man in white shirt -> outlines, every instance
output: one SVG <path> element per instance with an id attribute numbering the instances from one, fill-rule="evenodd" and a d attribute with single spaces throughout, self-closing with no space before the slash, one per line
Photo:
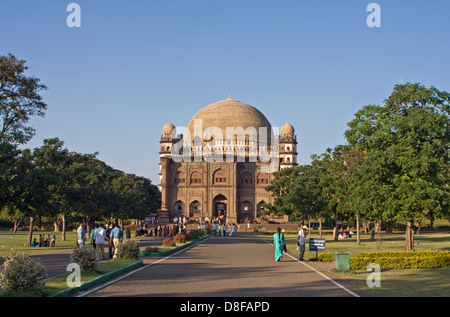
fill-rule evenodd
<path id="1" fill-rule="evenodd" d="M 298 236 L 298 245 L 299 257 L 299 261 L 303 261 L 305 259 L 303 259 L 305 251 L 306 239 L 307 231 L 306 233 L 307 226 L 303 226 L 299 231 Z"/>
<path id="2" fill-rule="evenodd" d="M 100 224 L 99 228 L 96 230 L 94 236 L 96 244 L 96 249 L 98 249 L 100 254 L 99 259 L 100 260 L 105 260 L 104 251 L 105 242 L 106 238 L 106 230 L 104 229 L 102 224 Z"/>

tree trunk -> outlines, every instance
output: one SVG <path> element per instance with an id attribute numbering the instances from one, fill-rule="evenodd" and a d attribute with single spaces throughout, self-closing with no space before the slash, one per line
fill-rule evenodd
<path id="1" fill-rule="evenodd" d="M 363 227 L 364 233 L 367 233 L 365 234 L 369 233 L 370 229 L 370 221 L 368 220 L 363 220 Z"/>
<path id="2" fill-rule="evenodd" d="M 91 220 L 89 216 L 86 216 L 85 221 L 86 232 L 89 237 L 89 234 L 91 230 L 90 227 L 91 229 Z"/>
<path id="3" fill-rule="evenodd" d="M 311 236 L 311 219 L 309 215 L 308 218 L 308 228 L 309 234 L 308 232 L 310 238 Z"/>
<path id="4" fill-rule="evenodd" d="M 66 227 L 65 220 L 65 216 L 64 214 L 61 216 L 62 220 L 62 241 L 66 241 Z"/>
<path id="5" fill-rule="evenodd" d="M 381 228 L 381 220 L 379 220 L 375 222 L 376 230 L 376 235 L 377 233 L 376 240 L 377 249 L 380 249 L 382 245 Z"/>
<path id="6" fill-rule="evenodd" d="M 357 245 L 361 245 L 360 236 L 360 229 L 359 220 L 359 216 L 357 213 L 356 217 L 356 221 L 357 237 Z"/>
<path id="7" fill-rule="evenodd" d="M 34 221 L 33 217 L 30 217 L 29 232 L 27 244 L 27 246 L 31 246 L 33 238 L 33 219 Z"/>
<path id="8" fill-rule="evenodd" d="M 421 233 L 421 221 L 418 221 L 418 225 L 417 234 L 420 235 Z"/>
<path id="9" fill-rule="evenodd" d="M 321 218 L 318 218 L 319 222 L 319 231 L 320 237 L 322 240 L 322 223 Z"/>
<path id="10" fill-rule="evenodd" d="M 386 233 L 388 234 L 392 234 L 393 232 L 393 223 L 392 221 L 388 221 L 386 224 Z"/>
<path id="11" fill-rule="evenodd" d="M 410 221 L 406 223 L 406 231 L 405 235 L 406 235 L 405 239 L 406 243 L 405 250 L 408 251 L 414 251 L 414 232 L 413 223 L 414 222 Z"/>
<path id="12" fill-rule="evenodd" d="M 19 227 L 22 220 L 23 219 L 18 219 L 20 220 L 14 220 L 14 226 L 13 233 L 16 233 L 18 229 L 18 227 Z"/>
<path id="13" fill-rule="evenodd" d="M 59 232 L 59 225 L 57 220 L 56 219 L 53 223 L 54 228 L 54 232 Z"/>

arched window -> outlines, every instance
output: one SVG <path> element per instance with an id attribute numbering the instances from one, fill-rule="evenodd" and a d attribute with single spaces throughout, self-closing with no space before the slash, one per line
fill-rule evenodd
<path id="1" fill-rule="evenodd" d="M 198 172 L 194 172 L 191 174 L 190 183 L 190 184 L 196 186 L 200 186 L 202 183 L 202 177 L 200 173 Z"/>
<path id="2" fill-rule="evenodd" d="M 266 210 L 264 206 L 265 204 L 264 200 L 263 202 L 262 200 L 259 204 L 258 202 L 257 209 L 257 216 L 259 216 L 264 215 Z"/>
<path id="3" fill-rule="evenodd" d="M 174 205 L 174 210 L 175 214 L 184 214 L 185 208 L 185 206 L 183 202 L 181 201 L 177 201 Z"/>
<path id="4" fill-rule="evenodd" d="M 241 205 L 241 213 L 251 214 L 252 212 L 252 204 L 250 202 L 246 201 L 244 201 Z"/>
<path id="5" fill-rule="evenodd" d="M 175 185 L 184 185 L 186 182 L 186 178 L 183 172 L 177 172 L 175 175 L 174 181 Z"/>
<path id="6" fill-rule="evenodd" d="M 257 177 L 257 185 L 268 185 L 269 183 L 269 175 L 266 173 L 259 173 Z"/>
<path id="7" fill-rule="evenodd" d="M 244 173 L 240 175 L 240 181 L 241 185 L 251 185 L 253 183 L 253 179 L 252 175 L 248 172 L 244 172 Z"/>
<path id="8" fill-rule="evenodd" d="M 201 215 L 201 205 L 198 201 L 194 200 L 190 205 L 190 217 L 194 217 L 199 215 L 200 213 Z"/>
<path id="9" fill-rule="evenodd" d="M 216 171 L 213 176 L 213 183 L 216 184 L 227 184 L 228 182 L 228 176 L 226 172 L 224 170 L 220 169 Z"/>

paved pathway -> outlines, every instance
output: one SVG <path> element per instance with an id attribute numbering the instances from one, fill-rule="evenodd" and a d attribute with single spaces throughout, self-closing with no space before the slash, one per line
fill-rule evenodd
<path id="1" fill-rule="evenodd" d="M 323 263 L 315 262 L 301 262 L 285 253 L 284 259 L 280 262 L 275 262 L 273 246 L 251 232 L 237 232 L 233 237 L 212 237 L 187 250 L 183 250 L 171 256 L 164 258 L 144 257 L 144 266 L 137 270 L 126 274 L 117 279 L 82 293 L 78 296 L 105 297 L 122 297 L 126 296 L 135 297 L 160 296 L 171 297 L 306 297 L 324 296 L 329 297 L 340 297 L 369 296 L 366 292 L 362 291 L 328 272 L 329 266 Z"/>

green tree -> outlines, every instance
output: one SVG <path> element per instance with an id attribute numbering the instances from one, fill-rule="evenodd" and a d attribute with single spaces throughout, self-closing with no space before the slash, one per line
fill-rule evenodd
<path id="1" fill-rule="evenodd" d="M 64 142 L 57 138 L 45 139 L 41 147 L 33 149 L 33 164 L 42 169 L 47 169 L 54 176 L 54 181 L 49 189 L 51 197 L 51 206 L 54 212 L 48 215 L 62 220 L 62 240 L 65 241 L 66 227 L 67 217 L 83 217 L 87 219 L 94 218 L 101 202 L 103 191 L 103 183 L 106 178 L 106 170 L 111 169 L 104 163 L 96 159 L 96 154 L 82 154 L 70 151 L 64 147 Z"/>
<path id="2" fill-rule="evenodd" d="M 39 78 L 29 77 L 23 73 L 29 68 L 25 64 L 25 60 L 17 60 L 14 55 L 10 54 L 7 56 L 0 56 L 0 116 L 2 121 L 0 125 L 0 143 L 24 144 L 30 140 L 34 134 L 35 130 L 26 124 L 32 116 L 44 116 L 44 111 L 48 108 L 39 93 L 43 90 L 47 89 L 46 85 L 40 84 Z"/>
<path id="3" fill-rule="evenodd" d="M 320 175 L 322 170 L 314 166 L 308 165 L 303 165 L 295 167 L 287 168 L 274 174 L 274 178 L 269 186 L 265 187 L 267 191 L 271 191 L 274 198 L 274 203 L 265 205 L 269 211 L 281 215 L 288 214 L 291 221 L 298 221 L 302 219 L 308 219 L 308 223 L 312 217 L 319 219 L 320 227 L 321 232 L 321 224 L 329 209 L 328 208 L 322 190 L 320 183 Z"/>
<path id="4" fill-rule="evenodd" d="M 355 119 L 348 123 L 349 128 L 345 134 L 346 138 L 350 145 L 366 153 L 366 161 L 361 170 L 361 175 L 366 174 L 372 181 L 372 191 L 377 195 L 364 200 L 368 209 L 379 215 L 384 219 L 403 220 L 407 221 L 406 240 L 406 250 L 414 250 L 412 226 L 415 220 L 425 218 L 434 219 L 437 215 L 448 216 L 449 212 L 448 200 L 449 196 L 448 184 L 449 144 L 450 137 L 449 116 L 450 93 L 440 91 L 433 87 L 427 88 L 419 84 L 408 83 L 403 85 L 396 85 L 391 95 L 385 101 L 383 106 L 370 105 L 363 108 L 355 114 Z M 368 188 L 360 193 L 369 193 Z"/>
<path id="5" fill-rule="evenodd" d="M 360 229 L 359 223 L 362 210 L 355 201 L 355 197 L 353 193 L 354 188 L 358 185 L 358 177 L 355 176 L 361 162 L 361 153 L 346 145 L 339 145 L 332 149 L 328 148 L 325 152 L 320 155 L 312 155 L 312 165 L 321 170 L 319 181 L 319 186 L 321 187 L 323 196 L 327 203 L 329 210 L 334 216 L 335 221 L 334 236 L 334 240 L 338 241 L 338 227 L 337 222 L 340 220 L 348 220 L 355 219 L 357 232 L 357 244 L 360 245 Z"/>
<path id="6" fill-rule="evenodd" d="M 27 245 L 31 245 L 32 240 L 34 220 L 41 217 L 49 216 L 53 209 L 51 203 L 52 198 L 49 189 L 55 182 L 55 176 L 47 169 L 40 168 L 34 165 L 32 161 L 32 156 L 29 150 L 24 150 L 22 156 L 18 159 L 16 173 L 11 179 L 9 183 L 9 191 L 11 194 L 7 203 L 6 207 L 9 211 L 18 212 L 22 215 L 29 218 L 29 233 Z"/>
<path id="7" fill-rule="evenodd" d="M 328 206 L 326 198 L 323 193 L 322 187 L 320 182 L 323 170 L 313 165 L 302 165 L 295 168 L 298 172 L 298 176 L 296 182 L 296 190 L 299 212 L 310 221 L 311 218 L 317 218 L 319 221 L 319 229 L 320 237 L 322 237 L 322 222 L 329 213 L 330 210 Z"/>
<path id="8" fill-rule="evenodd" d="M 278 215 L 288 215 L 291 221 L 299 220 L 303 216 L 300 212 L 300 200 L 298 196 L 297 181 L 299 171 L 295 168 L 285 168 L 273 174 L 274 178 L 269 185 L 265 187 L 265 190 L 271 192 L 274 199 L 272 204 L 266 204 L 267 211 Z"/>
<path id="9" fill-rule="evenodd" d="M 156 211 L 160 208 L 161 202 L 160 192 L 156 186 L 152 185 L 150 180 L 146 178 L 137 176 L 133 174 L 129 174 L 119 171 L 115 171 L 110 183 L 110 201 L 115 203 L 110 204 L 110 216 L 117 220 L 120 219 L 129 219 L 127 218 L 143 219 L 151 213 Z"/>

